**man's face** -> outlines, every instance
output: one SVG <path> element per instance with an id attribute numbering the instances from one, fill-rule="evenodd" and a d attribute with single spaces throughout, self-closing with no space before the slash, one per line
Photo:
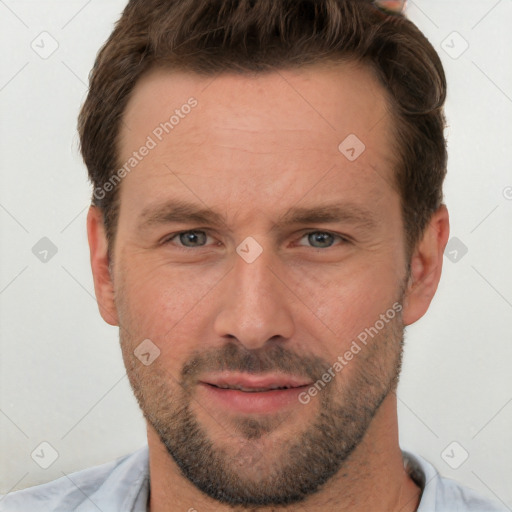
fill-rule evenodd
<path id="1" fill-rule="evenodd" d="M 361 440 L 377 410 L 395 384 L 399 369 L 403 328 L 401 314 L 389 315 L 393 303 L 402 301 L 407 276 L 400 199 L 394 187 L 393 170 L 396 155 L 383 90 L 367 69 L 349 63 L 335 67 L 318 66 L 251 76 L 221 74 L 214 79 L 184 73 L 152 72 L 138 83 L 125 112 L 120 148 L 121 166 L 137 151 L 145 154 L 122 181 L 113 266 L 113 280 L 123 356 L 134 393 L 149 424 L 183 472 L 196 486 L 216 499 L 229 503 L 282 504 L 303 500 L 338 471 Z M 144 365 L 133 352 L 147 338 L 161 353 L 150 365 Z M 187 203 L 216 217 L 195 219 L 182 206 Z M 178 109 L 171 128 L 161 128 Z M 310 392 L 313 384 L 326 375 L 323 385 Z M 323 209 L 324 216 L 307 211 Z"/>

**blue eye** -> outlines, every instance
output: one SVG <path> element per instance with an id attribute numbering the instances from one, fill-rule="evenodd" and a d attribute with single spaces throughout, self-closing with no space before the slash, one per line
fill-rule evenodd
<path id="1" fill-rule="evenodd" d="M 203 231 L 188 231 L 184 232 L 178 233 L 166 241 L 169 242 L 173 240 L 174 238 L 179 237 L 180 244 L 181 244 L 185 247 L 191 248 L 198 247 L 202 247 L 206 243 L 207 237 L 206 233 Z"/>
<path id="2" fill-rule="evenodd" d="M 303 239 L 307 236 L 308 241 L 313 247 L 318 249 L 327 248 L 331 247 L 334 243 L 335 239 L 339 239 L 343 242 L 346 240 L 341 237 L 328 232 L 318 231 L 313 232 L 305 233 L 302 238 Z"/>
<path id="3" fill-rule="evenodd" d="M 163 240 L 163 244 L 173 243 L 182 248 L 187 249 L 201 248 L 207 245 L 208 236 L 206 232 L 201 230 L 190 230 L 174 234 Z M 341 243 L 348 242 L 344 237 L 329 232 L 319 231 L 311 231 L 302 235 L 301 240 L 307 238 L 310 247 L 318 249 L 326 249 L 334 245 L 337 238 Z M 173 241 L 179 238 L 179 243 Z M 298 244 L 303 246 L 306 244 Z"/>

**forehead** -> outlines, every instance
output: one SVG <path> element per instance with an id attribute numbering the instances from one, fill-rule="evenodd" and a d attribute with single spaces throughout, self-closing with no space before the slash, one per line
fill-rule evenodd
<path id="1" fill-rule="evenodd" d="M 310 127 L 323 132 L 339 132 L 336 136 L 341 136 L 344 130 L 355 130 L 362 136 L 386 115 L 385 90 L 378 82 L 370 67 L 356 62 L 349 61 L 334 63 L 319 63 L 299 69 L 280 70 L 262 73 L 222 73 L 211 76 L 204 76 L 189 72 L 154 69 L 142 77 L 135 86 L 124 114 L 124 125 L 121 134 L 121 140 L 130 145 L 132 128 L 151 133 L 155 121 L 164 122 L 191 97 L 198 99 L 198 108 L 194 110 L 195 114 L 186 124 L 190 131 L 207 121 L 224 129 L 247 129 L 257 120 L 256 130 L 262 122 L 266 122 L 268 130 L 277 129 L 282 131 L 304 127 Z"/>
<path id="2" fill-rule="evenodd" d="M 203 198 L 206 204 L 224 204 L 227 199 L 233 202 L 243 194 L 247 203 L 269 208 L 277 200 L 295 202 L 316 186 L 316 193 L 342 193 L 349 198 L 379 201 L 388 194 L 394 194 L 393 173 L 396 152 L 391 137 L 391 121 L 385 92 L 368 67 L 352 62 L 335 64 L 317 64 L 305 68 L 254 74 L 224 73 L 208 77 L 195 74 L 158 69 L 150 72 L 137 83 L 126 108 L 120 133 L 119 165 L 124 167 L 145 146 L 151 148 L 135 161 L 121 184 L 121 198 L 142 211 L 149 205 L 177 192 L 186 193 L 189 198 Z"/>

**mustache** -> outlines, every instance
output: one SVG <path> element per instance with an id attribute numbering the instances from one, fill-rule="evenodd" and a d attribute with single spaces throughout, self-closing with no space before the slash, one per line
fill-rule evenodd
<path id="1" fill-rule="evenodd" d="M 181 377 L 184 384 L 194 382 L 201 374 L 213 372 L 231 371 L 252 374 L 259 374 L 273 372 L 283 373 L 295 376 L 309 378 L 315 381 L 322 376 L 330 365 L 323 359 L 317 356 L 309 355 L 299 355 L 277 344 L 269 347 L 262 347 L 253 350 L 249 350 L 233 342 L 229 342 L 224 346 L 212 349 L 195 352 L 192 356 L 184 365 L 181 372 Z"/>

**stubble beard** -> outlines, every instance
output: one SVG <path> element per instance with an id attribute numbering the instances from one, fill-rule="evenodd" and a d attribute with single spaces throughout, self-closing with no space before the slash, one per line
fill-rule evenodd
<path id="1" fill-rule="evenodd" d="M 313 420 L 306 420 L 306 426 L 299 418 L 312 416 L 310 411 L 291 414 L 292 423 L 287 423 L 287 417 L 269 418 L 260 416 L 229 419 L 215 425 L 216 432 L 223 432 L 216 440 L 200 418 L 207 411 L 195 398 L 195 376 L 206 370 L 221 371 L 226 369 L 256 373 L 275 371 L 309 376 L 314 383 L 333 365 L 319 357 L 299 356 L 278 344 L 251 352 L 232 342 L 220 348 L 196 352 L 183 367 L 180 376 L 173 376 L 156 361 L 146 368 L 133 356 L 134 340 L 120 338 L 125 364 L 132 389 L 147 422 L 155 431 L 184 476 L 205 494 L 226 505 L 247 507 L 287 505 L 300 502 L 317 492 L 334 475 L 339 472 L 363 438 L 380 406 L 390 392 L 396 389 L 401 367 L 404 331 L 401 315 L 397 315 L 354 358 L 309 404 L 296 407 L 316 407 Z M 211 414 L 207 421 L 213 423 Z"/>

